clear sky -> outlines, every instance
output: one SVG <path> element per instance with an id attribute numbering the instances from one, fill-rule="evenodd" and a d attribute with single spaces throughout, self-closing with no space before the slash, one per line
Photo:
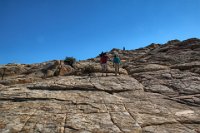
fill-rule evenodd
<path id="1" fill-rule="evenodd" d="M 146 46 L 152 43 L 165 43 L 169 40 L 176 39 L 183 40 L 195 37 L 200 38 L 200 0 L 0 0 L 0 64 L 13 63 L 36 63 L 56 59 L 63 59 L 67 56 L 72 56 L 79 60 L 95 57 L 102 51 L 109 51 L 113 48 L 119 48 L 134 49 Z"/>

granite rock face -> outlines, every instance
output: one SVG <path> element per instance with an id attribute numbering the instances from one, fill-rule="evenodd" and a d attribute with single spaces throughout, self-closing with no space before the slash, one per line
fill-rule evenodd
<path id="1" fill-rule="evenodd" d="M 39 132 L 46 133 L 134 133 L 138 132 L 149 133 L 200 133 L 200 53 L 200 39 L 193 38 L 184 41 L 174 40 L 170 41 L 165 44 L 152 44 L 144 48 L 133 50 L 124 50 L 114 49 L 107 53 L 111 58 L 116 51 L 122 60 L 120 75 L 114 77 L 114 69 L 111 62 L 108 63 L 108 76 L 102 76 L 101 69 L 99 62 L 99 57 L 78 62 L 72 67 L 64 64 L 63 61 L 52 61 L 36 64 L 12 64 L 6 65 L 0 68 L 0 73 L 3 78 L 0 82 L 0 132 L 5 133 L 35 133 Z"/>

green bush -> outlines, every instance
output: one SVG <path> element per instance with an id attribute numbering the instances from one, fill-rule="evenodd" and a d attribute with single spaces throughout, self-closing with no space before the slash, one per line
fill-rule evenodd
<path id="1" fill-rule="evenodd" d="M 76 61 L 77 60 L 73 57 L 66 57 L 64 61 L 64 63 L 67 65 L 71 65 L 69 66 L 73 67 Z"/>

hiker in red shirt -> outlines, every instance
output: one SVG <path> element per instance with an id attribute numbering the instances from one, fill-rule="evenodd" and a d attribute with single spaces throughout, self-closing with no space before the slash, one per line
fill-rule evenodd
<path id="1" fill-rule="evenodd" d="M 106 77 L 107 75 L 107 62 L 109 59 L 109 58 L 106 53 L 103 53 L 103 51 L 100 55 L 100 61 L 102 68 L 102 73 L 103 71 L 102 75 L 103 77 L 103 73 L 106 73 Z"/>

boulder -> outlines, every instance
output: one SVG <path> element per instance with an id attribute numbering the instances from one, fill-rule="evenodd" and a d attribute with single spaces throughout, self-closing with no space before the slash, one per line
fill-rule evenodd
<path id="1" fill-rule="evenodd" d="M 73 73 L 73 68 L 70 66 L 61 66 L 61 68 L 59 70 L 59 75 L 62 76 L 69 75 Z"/>
<path id="2" fill-rule="evenodd" d="M 50 70 L 47 70 L 45 77 L 50 77 L 54 76 L 54 71 Z"/>

